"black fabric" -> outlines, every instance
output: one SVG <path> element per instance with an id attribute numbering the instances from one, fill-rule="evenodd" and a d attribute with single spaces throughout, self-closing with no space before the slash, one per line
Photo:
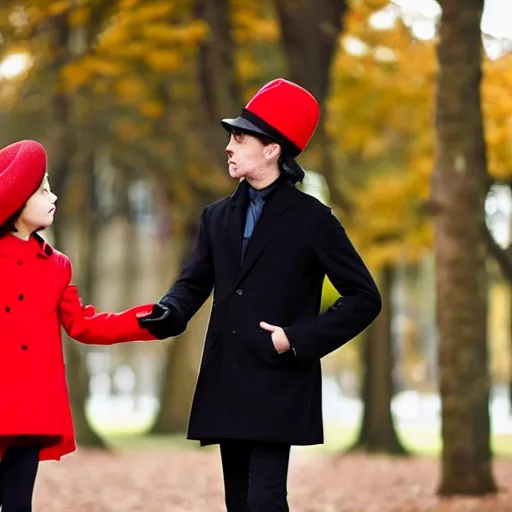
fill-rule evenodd
<path id="1" fill-rule="evenodd" d="M 256 135 L 263 135 L 273 140 L 281 146 L 283 152 L 293 157 L 297 156 L 303 151 L 287 137 L 281 133 L 260 117 L 252 112 L 244 108 L 240 116 L 232 119 L 223 119 L 221 122 L 222 125 L 229 133 L 233 127 Z"/>
<path id="2" fill-rule="evenodd" d="M 260 129 L 255 125 L 243 117 L 239 116 L 240 117 L 229 119 L 222 119 L 221 123 L 224 129 L 230 133 L 231 133 L 233 129 L 237 129 L 252 135 L 257 136 L 263 136 L 268 138 L 272 138 L 265 131 Z"/>
<path id="3" fill-rule="evenodd" d="M 305 172 L 303 168 L 298 164 L 294 158 L 285 154 L 282 154 L 279 161 L 279 167 L 284 177 L 289 181 L 294 184 L 300 182 L 302 182 L 305 176 Z"/>
<path id="4" fill-rule="evenodd" d="M 137 319 L 140 326 L 148 331 L 157 338 L 162 339 L 176 336 L 184 332 L 186 328 L 186 325 L 182 325 L 171 321 L 171 312 L 169 308 L 161 304 L 154 304 L 152 310 L 151 314 Z"/>
<path id="5" fill-rule="evenodd" d="M 2 488 L 2 512 L 32 512 L 32 504 L 33 492 L 39 464 L 39 454 L 40 450 L 39 446 L 29 445 L 24 446 L 9 446 L 3 456 L 0 466 L 0 484 Z"/>
<path id="6" fill-rule="evenodd" d="M 220 447 L 224 479 L 225 499 L 227 512 L 288 512 L 287 493 L 287 483 L 290 449 L 288 444 L 229 440 L 221 443 Z"/>
<path id="7" fill-rule="evenodd" d="M 375 283 L 338 220 L 329 208 L 313 197 L 298 190 L 285 180 L 279 180 L 279 187 L 269 196 L 242 261 L 242 238 L 247 208 L 248 184 L 243 180 L 234 194 L 207 207 L 201 217 L 196 246 L 175 283 L 160 301 L 172 311 L 167 321 L 185 326 L 213 292 L 213 304 L 190 415 L 188 437 L 199 441 L 232 439 L 287 443 L 295 446 L 323 443 L 321 358 L 342 346 L 361 332 L 374 320 L 381 308 L 381 299 Z M 294 350 L 279 354 L 275 351 L 270 333 L 259 326 L 261 321 L 283 327 Z M 343 297 L 324 313 L 319 314 L 325 275 Z"/>

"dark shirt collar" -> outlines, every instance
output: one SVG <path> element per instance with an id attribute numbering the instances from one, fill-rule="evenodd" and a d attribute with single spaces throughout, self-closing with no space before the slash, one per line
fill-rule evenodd
<path id="1" fill-rule="evenodd" d="M 271 193 L 275 190 L 283 178 L 280 175 L 276 180 L 266 187 L 262 189 L 256 189 L 247 182 L 248 188 L 248 193 L 251 198 L 259 196 L 263 199 L 268 198 Z"/>

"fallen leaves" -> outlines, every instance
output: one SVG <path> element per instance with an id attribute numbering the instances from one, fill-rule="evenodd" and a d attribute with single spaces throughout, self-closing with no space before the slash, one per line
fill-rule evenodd
<path id="1" fill-rule="evenodd" d="M 224 512 L 223 489 L 220 460 L 217 451 L 201 450 L 130 451 L 111 455 L 95 452 L 80 451 L 59 462 L 46 462 L 41 465 L 34 498 L 34 511 L 42 512 Z M 512 491 L 504 487 L 512 478 L 512 461 L 497 461 L 494 465 L 500 491 L 497 495 L 479 498 L 457 498 L 441 500 L 435 494 L 439 476 L 439 463 L 433 459 L 399 459 L 358 455 L 319 455 L 309 451 L 296 450 L 292 454 L 289 484 L 290 511 L 298 512 L 512 512 Z"/>

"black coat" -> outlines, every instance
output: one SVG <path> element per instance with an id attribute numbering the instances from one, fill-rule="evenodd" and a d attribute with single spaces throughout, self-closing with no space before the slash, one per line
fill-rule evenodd
<path id="1" fill-rule="evenodd" d="M 299 445 L 323 443 L 321 358 L 343 345 L 361 332 L 375 319 L 381 308 L 381 299 L 373 279 L 331 210 L 316 199 L 301 192 L 284 180 L 280 182 L 268 199 L 250 242 L 242 266 L 241 261 L 242 235 L 248 201 L 247 184 L 243 180 L 232 195 L 206 207 L 202 215 L 197 245 L 176 283 L 160 301 L 170 309 L 171 315 L 166 319 L 168 336 L 181 330 L 214 290 L 214 300 L 190 417 L 188 437 L 207 443 L 227 439 L 242 439 L 284 442 Z M 258 327 L 261 321 L 283 327 L 294 350 L 278 355 L 274 349 L 270 333 Z M 326 274 L 342 297 L 326 312 L 319 315 L 322 287 Z"/>

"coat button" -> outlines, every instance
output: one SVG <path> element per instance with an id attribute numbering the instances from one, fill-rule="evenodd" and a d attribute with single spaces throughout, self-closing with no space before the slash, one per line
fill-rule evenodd
<path id="1" fill-rule="evenodd" d="M 9 306 L 6 306 L 5 309 L 6 312 L 9 313 L 11 311 Z"/>
<path id="2" fill-rule="evenodd" d="M 232 330 L 232 334 L 235 335 L 237 334 L 237 331 L 236 330 Z"/>
<path id="3" fill-rule="evenodd" d="M 23 261 L 22 260 L 18 260 L 17 263 L 17 264 L 21 266 L 23 263 Z"/>
<path id="4" fill-rule="evenodd" d="M 242 296 L 244 292 L 243 289 L 237 289 L 235 293 L 239 296 Z"/>
<path id="5" fill-rule="evenodd" d="M 18 299 L 20 301 L 22 301 L 24 299 L 24 295 L 23 294 L 19 294 Z"/>
<path id="6" fill-rule="evenodd" d="M 26 351 L 28 349 L 27 345 L 23 344 L 25 345 L 21 345 L 21 349 L 24 351 Z"/>

